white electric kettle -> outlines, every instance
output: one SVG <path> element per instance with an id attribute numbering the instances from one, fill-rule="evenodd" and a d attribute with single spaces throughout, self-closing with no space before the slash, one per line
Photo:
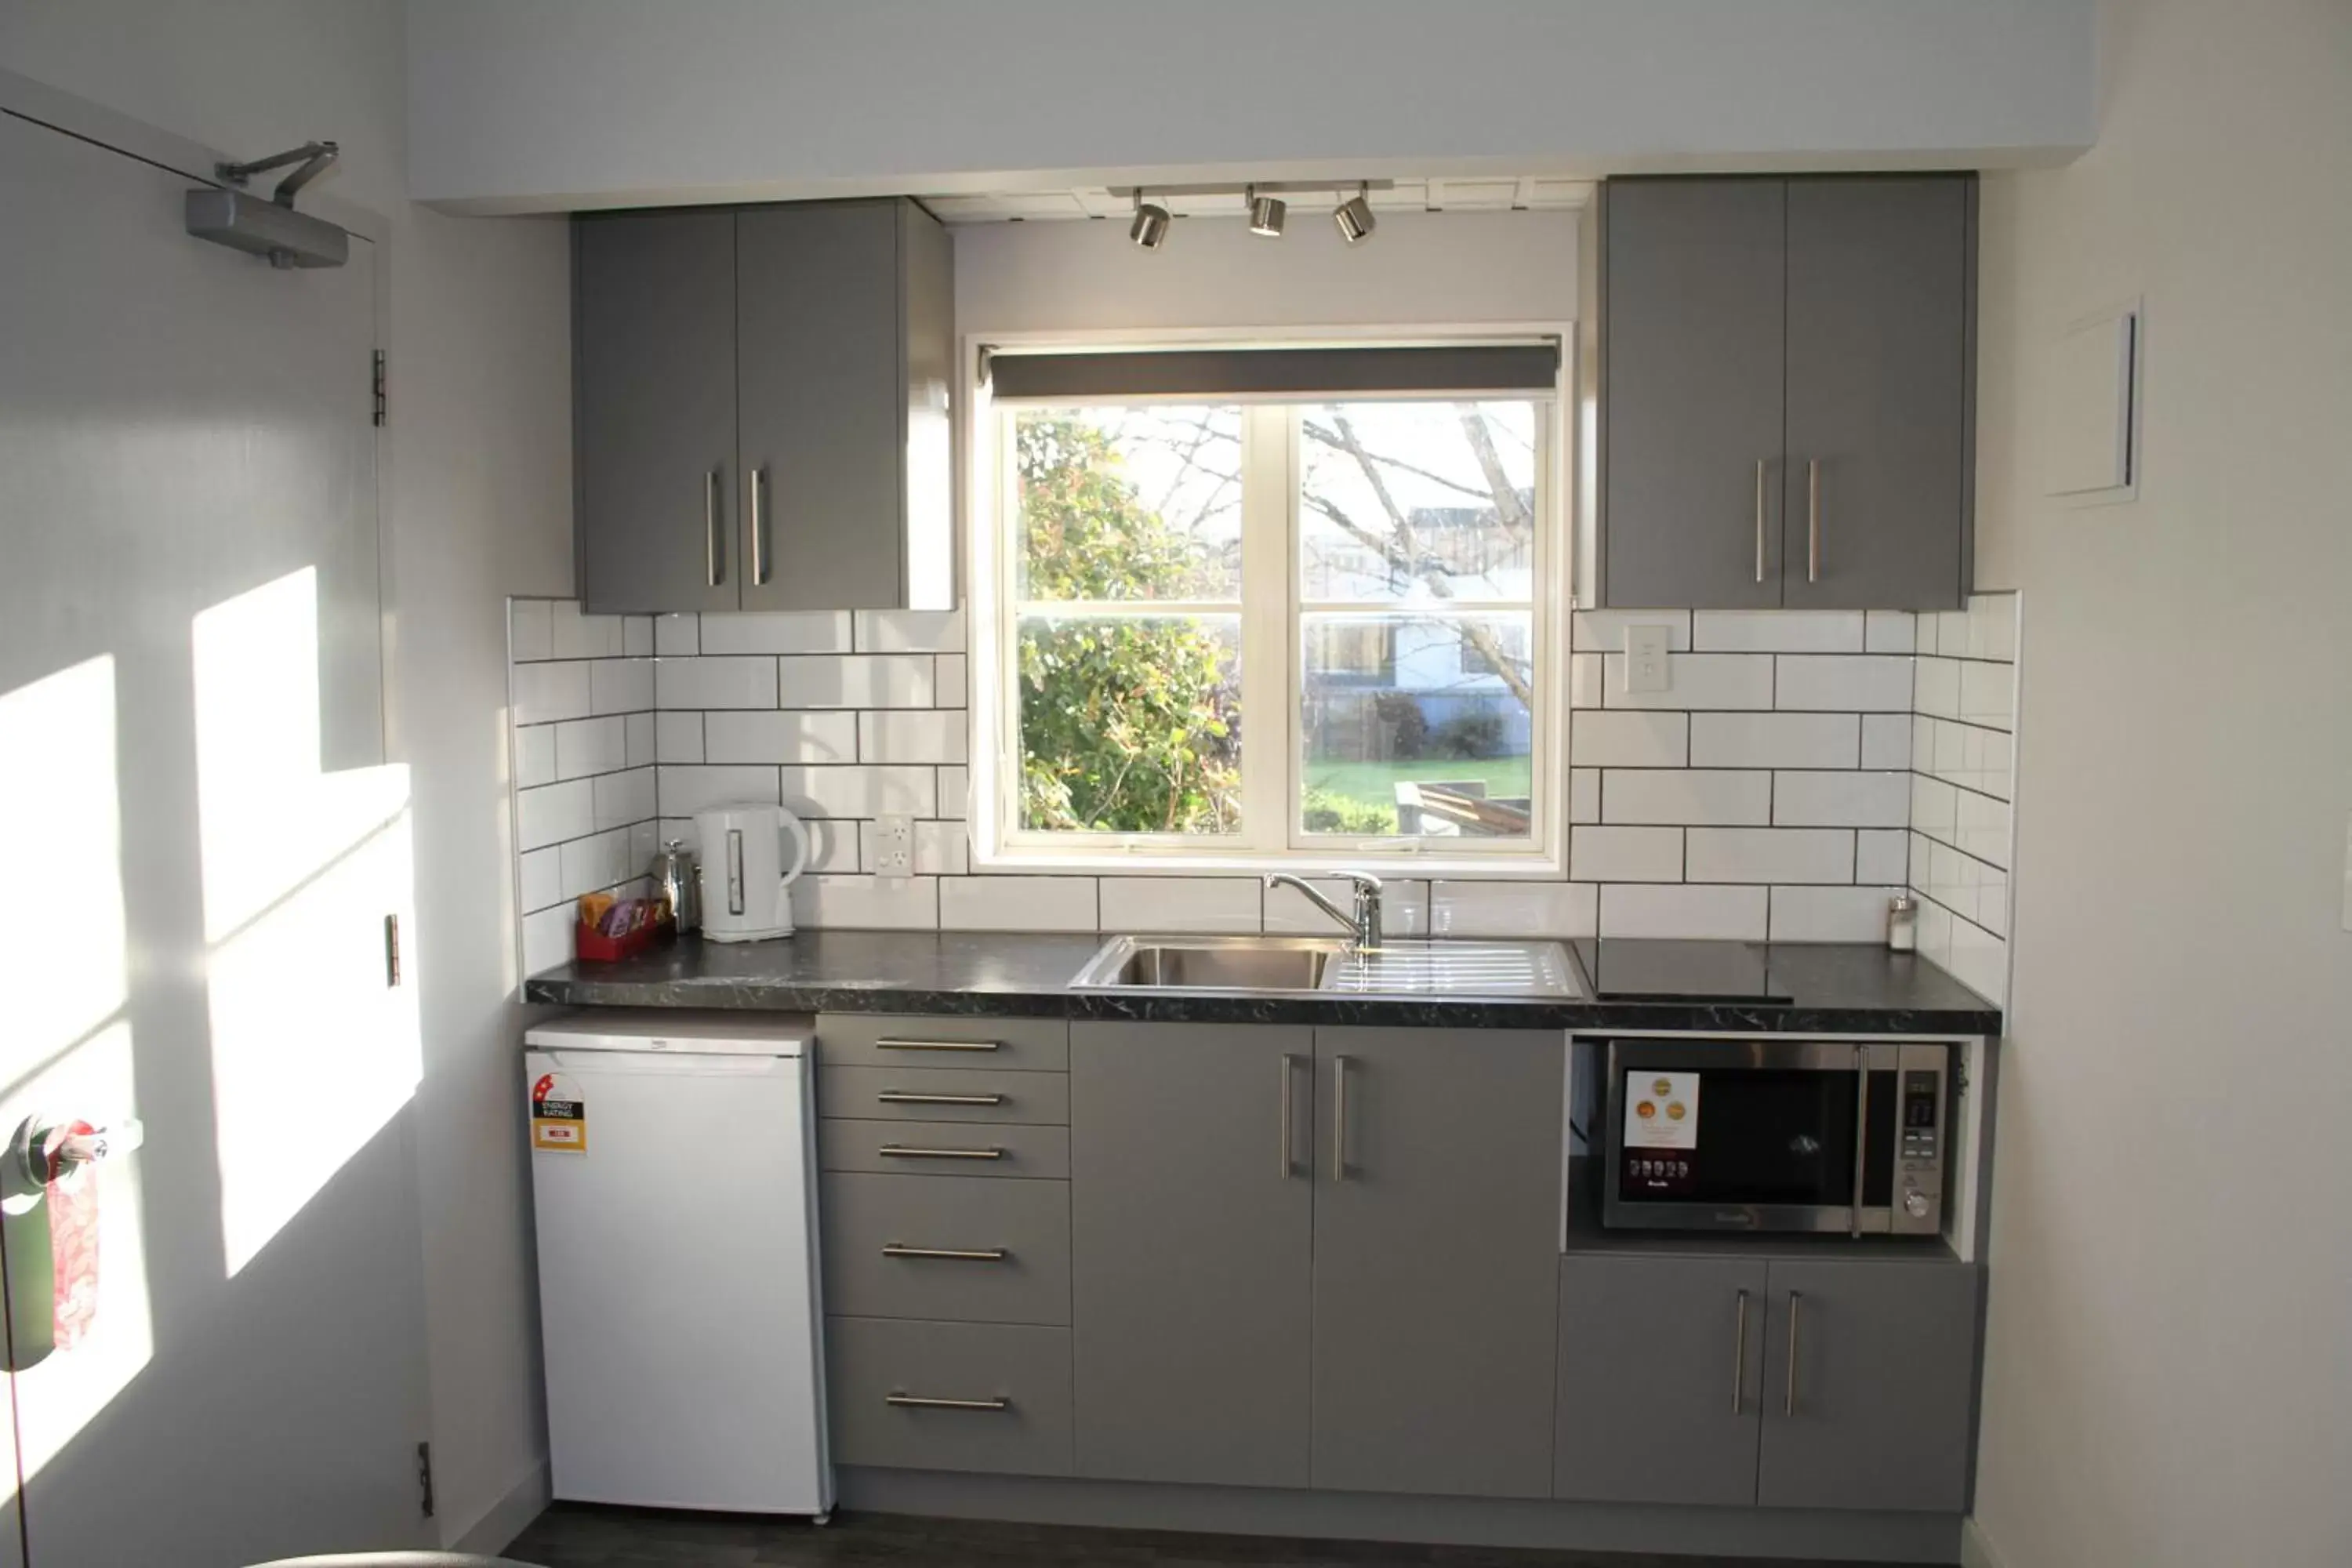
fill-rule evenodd
<path id="1" fill-rule="evenodd" d="M 698 873 L 703 935 L 715 942 L 751 942 L 792 936 L 793 931 L 789 888 L 802 874 L 809 857 L 809 837 L 800 819 L 790 811 L 772 804 L 714 806 L 695 816 L 700 848 Z"/>

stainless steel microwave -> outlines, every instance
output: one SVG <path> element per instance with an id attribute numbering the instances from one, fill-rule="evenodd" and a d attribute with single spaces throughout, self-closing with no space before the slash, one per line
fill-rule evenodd
<path id="1" fill-rule="evenodd" d="M 1618 1039 L 1607 1046 L 1602 1221 L 1612 1227 L 1931 1235 L 1941 1229 L 1948 1142 L 1949 1047 L 1937 1044 L 1738 1039 Z"/>

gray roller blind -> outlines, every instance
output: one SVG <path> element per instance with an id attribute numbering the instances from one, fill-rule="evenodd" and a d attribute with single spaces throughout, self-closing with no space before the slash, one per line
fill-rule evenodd
<path id="1" fill-rule="evenodd" d="M 997 349 L 988 358 L 991 390 L 1000 399 L 1115 400 L 1121 397 L 1305 398 L 1360 395 L 1544 395 L 1555 390 L 1559 359 L 1558 342 L 1270 349 L 1218 348 L 1099 353 L 1030 353 Z"/>

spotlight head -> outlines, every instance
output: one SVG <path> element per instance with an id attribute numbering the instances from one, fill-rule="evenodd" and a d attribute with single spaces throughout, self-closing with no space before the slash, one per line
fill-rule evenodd
<path id="1" fill-rule="evenodd" d="M 1170 213 L 1165 207 L 1157 204 L 1142 202 L 1139 196 L 1129 231 L 1129 240 L 1138 247 L 1149 250 L 1159 249 L 1166 239 L 1170 223 Z"/>
<path id="2" fill-rule="evenodd" d="M 1283 235 L 1287 205 L 1277 197 L 1257 195 L 1254 185 L 1246 188 L 1245 195 L 1248 209 L 1250 232 L 1260 237 L 1278 238 Z"/>
<path id="3" fill-rule="evenodd" d="M 1336 226 L 1344 241 L 1351 246 L 1370 237 L 1376 227 L 1376 220 L 1367 200 L 1368 185 L 1360 187 L 1358 194 L 1340 204 L 1334 211 L 1333 216 Z"/>

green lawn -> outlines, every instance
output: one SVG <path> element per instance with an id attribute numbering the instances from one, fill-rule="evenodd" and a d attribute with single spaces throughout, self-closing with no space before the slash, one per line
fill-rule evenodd
<path id="1" fill-rule="evenodd" d="M 1379 762 L 1308 764 L 1303 778 L 1306 791 L 1325 791 L 1368 804 L 1390 808 L 1394 803 L 1393 784 L 1401 781 L 1486 781 L 1490 797 L 1525 797 L 1530 793 L 1531 759 L 1524 756 L 1484 760 L 1422 759 L 1407 762 Z"/>

